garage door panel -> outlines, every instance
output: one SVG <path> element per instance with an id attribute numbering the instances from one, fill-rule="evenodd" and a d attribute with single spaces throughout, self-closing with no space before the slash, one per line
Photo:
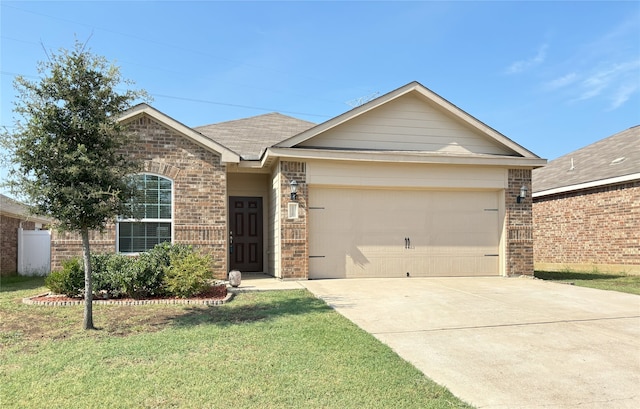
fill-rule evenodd
<path id="1" fill-rule="evenodd" d="M 497 191 L 407 191 L 362 189 L 358 190 L 310 187 L 310 278 L 377 277 L 405 276 L 408 271 L 411 276 L 450 276 L 497 275 L 499 271 L 498 249 L 500 238 L 500 228 Z M 408 249 L 405 239 L 410 239 L 410 245 Z"/>

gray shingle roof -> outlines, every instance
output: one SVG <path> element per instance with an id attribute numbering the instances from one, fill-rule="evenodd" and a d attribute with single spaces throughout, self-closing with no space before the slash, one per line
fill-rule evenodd
<path id="1" fill-rule="evenodd" d="M 2 194 L 0 194 L 0 214 L 2 214 L 15 218 L 23 219 L 40 223 L 49 223 L 53 220 L 44 216 L 30 215 L 28 206 L 16 200 Z"/>
<path id="2" fill-rule="evenodd" d="M 538 192 L 623 176 L 640 173 L 640 125 L 639 125 L 613 135 L 551 161 L 545 167 L 534 170 L 532 175 L 533 193 Z"/>
<path id="3" fill-rule="evenodd" d="M 239 154 L 245 160 L 258 160 L 265 149 L 308 129 L 316 125 L 313 123 L 277 113 L 270 113 L 253 117 L 203 126 L 195 127 L 193 129 Z"/>

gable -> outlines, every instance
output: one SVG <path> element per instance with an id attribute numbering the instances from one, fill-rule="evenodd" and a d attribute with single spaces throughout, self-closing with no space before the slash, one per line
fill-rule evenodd
<path id="1" fill-rule="evenodd" d="M 469 154 L 515 155 L 515 152 L 478 131 L 459 121 L 418 95 L 411 93 L 398 98 L 367 112 L 301 143 L 296 147 L 365 150 L 408 151 L 439 152 L 444 153 Z"/>
<path id="2" fill-rule="evenodd" d="M 172 130 L 194 143 L 212 152 L 219 154 L 223 162 L 236 163 L 240 162 L 240 156 L 235 152 L 203 135 L 146 104 L 142 103 L 133 107 L 125 112 L 119 117 L 119 121 L 125 123 L 143 115 L 148 116 L 162 126 Z"/>
<path id="3" fill-rule="evenodd" d="M 541 163 L 546 162 L 530 151 L 480 121 L 417 82 L 412 82 L 282 142 L 273 148 L 319 148 L 327 150 L 343 150 L 413 152 L 430 155 L 492 156 L 530 159 Z"/>

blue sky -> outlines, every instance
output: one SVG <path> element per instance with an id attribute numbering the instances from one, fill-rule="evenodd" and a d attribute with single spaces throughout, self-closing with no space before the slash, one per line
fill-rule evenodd
<path id="1" fill-rule="evenodd" d="M 45 49 L 71 48 L 76 38 L 88 42 L 91 51 L 117 63 L 124 76 L 153 96 L 152 106 L 190 127 L 252 116 L 275 111 L 319 123 L 351 109 L 347 102 L 378 93 L 383 94 L 415 80 L 545 159 L 552 159 L 640 123 L 640 1 L 532 1 L 292 2 L 139 1 L 129 2 L 68 1 L 57 2 L 1 1 L 1 126 L 12 127 L 13 78 L 17 73 L 35 79 L 37 62 L 46 58 Z"/>

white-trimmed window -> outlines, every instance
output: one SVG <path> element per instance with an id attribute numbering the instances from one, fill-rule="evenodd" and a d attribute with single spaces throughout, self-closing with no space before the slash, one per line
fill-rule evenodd
<path id="1" fill-rule="evenodd" d="M 140 174 L 135 176 L 135 182 L 140 193 L 138 201 L 135 207 L 133 219 L 119 219 L 118 224 L 118 251 L 122 253 L 137 253 L 146 251 L 151 249 L 157 244 L 165 242 L 172 242 L 172 195 L 173 183 L 170 179 L 151 174 Z"/>

